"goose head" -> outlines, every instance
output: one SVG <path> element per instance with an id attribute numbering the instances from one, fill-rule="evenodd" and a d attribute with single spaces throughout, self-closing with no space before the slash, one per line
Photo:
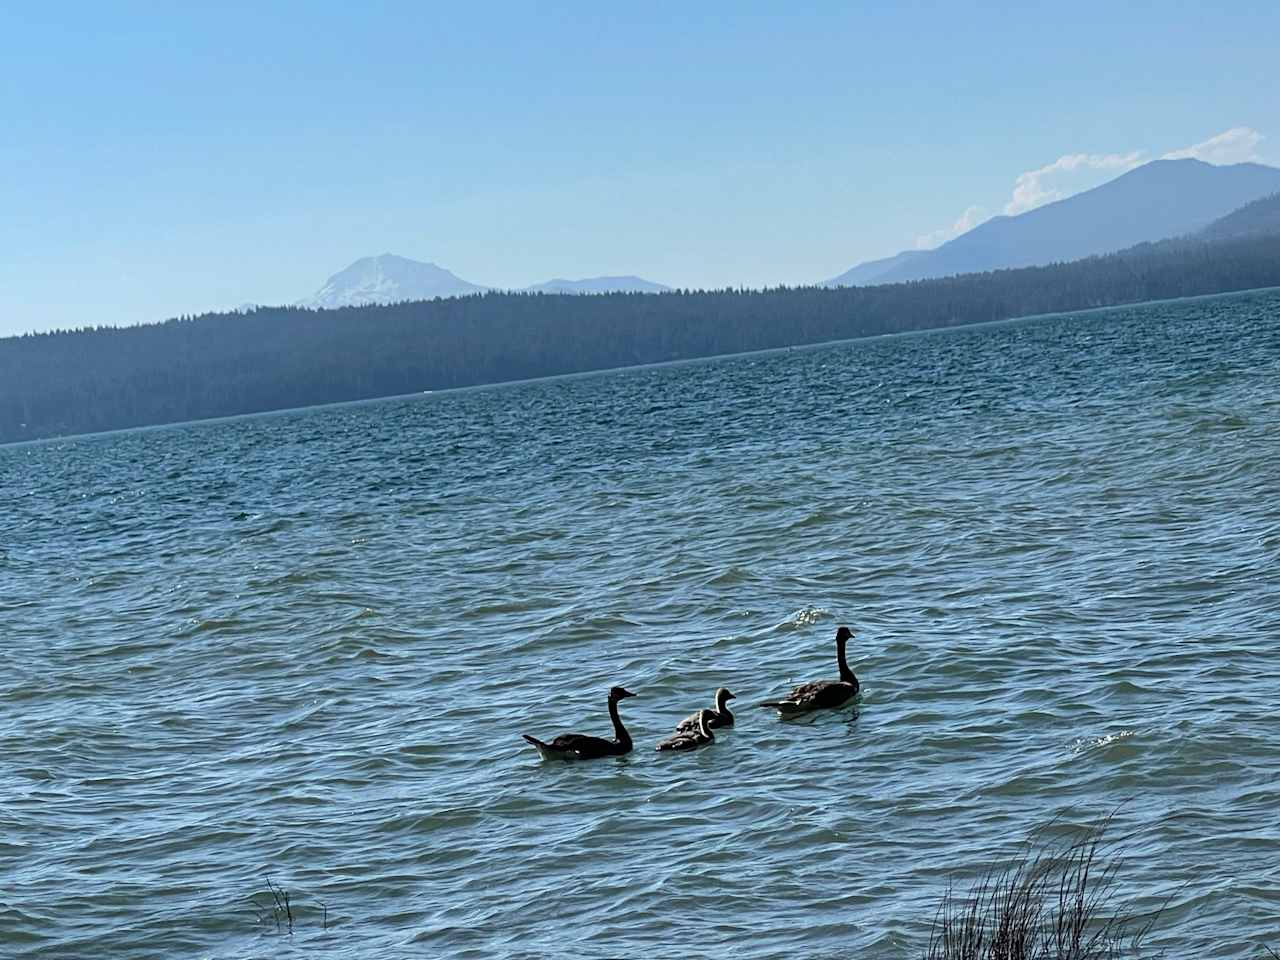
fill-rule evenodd
<path id="1" fill-rule="evenodd" d="M 609 698 L 610 702 L 616 702 L 623 699 L 638 695 L 619 686 L 613 686 L 609 692 Z"/>
<path id="2" fill-rule="evenodd" d="M 715 692 L 715 702 L 718 711 L 723 711 L 728 701 L 737 697 L 725 687 L 720 687 Z"/>

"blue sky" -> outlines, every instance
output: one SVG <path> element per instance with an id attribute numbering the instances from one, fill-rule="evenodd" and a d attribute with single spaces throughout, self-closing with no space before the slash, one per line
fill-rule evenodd
<path id="1" fill-rule="evenodd" d="M 1018 209 L 1101 182 L 1135 163 L 1188 149 L 1211 160 L 1280 162 L 1280 4 L 1010 4 L 1006 6 L 814 3 L 799 13 L 782 4 L 606 4 L 229 3 L 183 12 L 166 3 L 0 5 L 0 335 L 36 329 L 152 321 L 183 313 L 300 299 L 357 257 L 388 252 L 436 262 L 477 283 L 515 287 L 559 276 L 633 273 L 680 287 L 818 282 L 862 260 L 941 240 L 989 214 Z"/>

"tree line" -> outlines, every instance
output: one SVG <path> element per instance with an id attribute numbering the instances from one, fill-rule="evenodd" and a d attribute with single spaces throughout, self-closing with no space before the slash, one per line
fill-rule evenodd
<path id="1" fill-rule="evenodd" d="M 126 328 L 92 327 L 0 339 L 0 443 L 183 421 L 789 346 L 1145 301 L 1280 285 L 1280 234 L 1212 242 L 1173 239 L 1074 262 L 869 287 L 839 288 L 816 287 L 585 295 L 493 293 L 442 300 L 320 310 L 281 306 L 198 316 Z"/>

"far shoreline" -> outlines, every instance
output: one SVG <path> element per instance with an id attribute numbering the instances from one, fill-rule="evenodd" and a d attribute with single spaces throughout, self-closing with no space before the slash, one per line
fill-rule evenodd
<path id="1" fill-rule="evenodd" d="M 23 440 L 0 441 L 0 448 L 16 448 L 94 438 L 286 415 L 325 409 L 338 409 L 390 402 L 506 388 L 537 383 L 583 379 L 626 371 L 679 367 L 742 357 L 761 356 L 824 349 L 843 344 L 950 333 L 1052 319 L 1086 316 L 1119 310 L 1232 298 L 1280 291 L 1280 286 L 1275 285 L 1176 297 L 1122 302 L 1067 311 L 1019 315 L 998 319 L 871 334 L 755 350 L 727 352 L 661 361 L 607 367 L 527 378 L 499 380 L 467 385 L 289 407 L 273 408 L 237 414 L 133 426 L 108 430 L 63 434 Z M 129 326 L 110 329 L 129 330 Z M 666 294 L 641 294 L 658 297 Z"/>

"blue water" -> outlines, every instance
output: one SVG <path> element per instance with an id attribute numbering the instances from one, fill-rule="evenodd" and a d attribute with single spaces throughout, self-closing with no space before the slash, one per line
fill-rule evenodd
<path id="1" fill-rule="evenodd" d="M 0 448 L 0 955 L 7 957 L 920 957 L 940 895 L 1008 857 L 1044 824 L 1082 825 L 1117 808 L 1118 900 L 1141 912 L 1167 902 L 1148 942 L 1181 957 L 1253 957 L 1280 940 L 1280 562 L 1280 292 L 1265 292 L 314 410 Z M 854 629 L 850 658 L 864 685 L 861 707 L 790 724 L 750 705 L 803 680 L 836 676 L 832 638 L 838 623 Z M 573 765 L 543 763 L 519 734 L 609 733 L 604 695 L 616 683 L 640 694 L 621 706 L 638 748 L 627 757 Z M 652 746 L 722 684 L 737 692 L 738 725 L 693 755 L 657 755 Z M 274 920 L 266 878 L 289 892 L 294 931 Z"/>

